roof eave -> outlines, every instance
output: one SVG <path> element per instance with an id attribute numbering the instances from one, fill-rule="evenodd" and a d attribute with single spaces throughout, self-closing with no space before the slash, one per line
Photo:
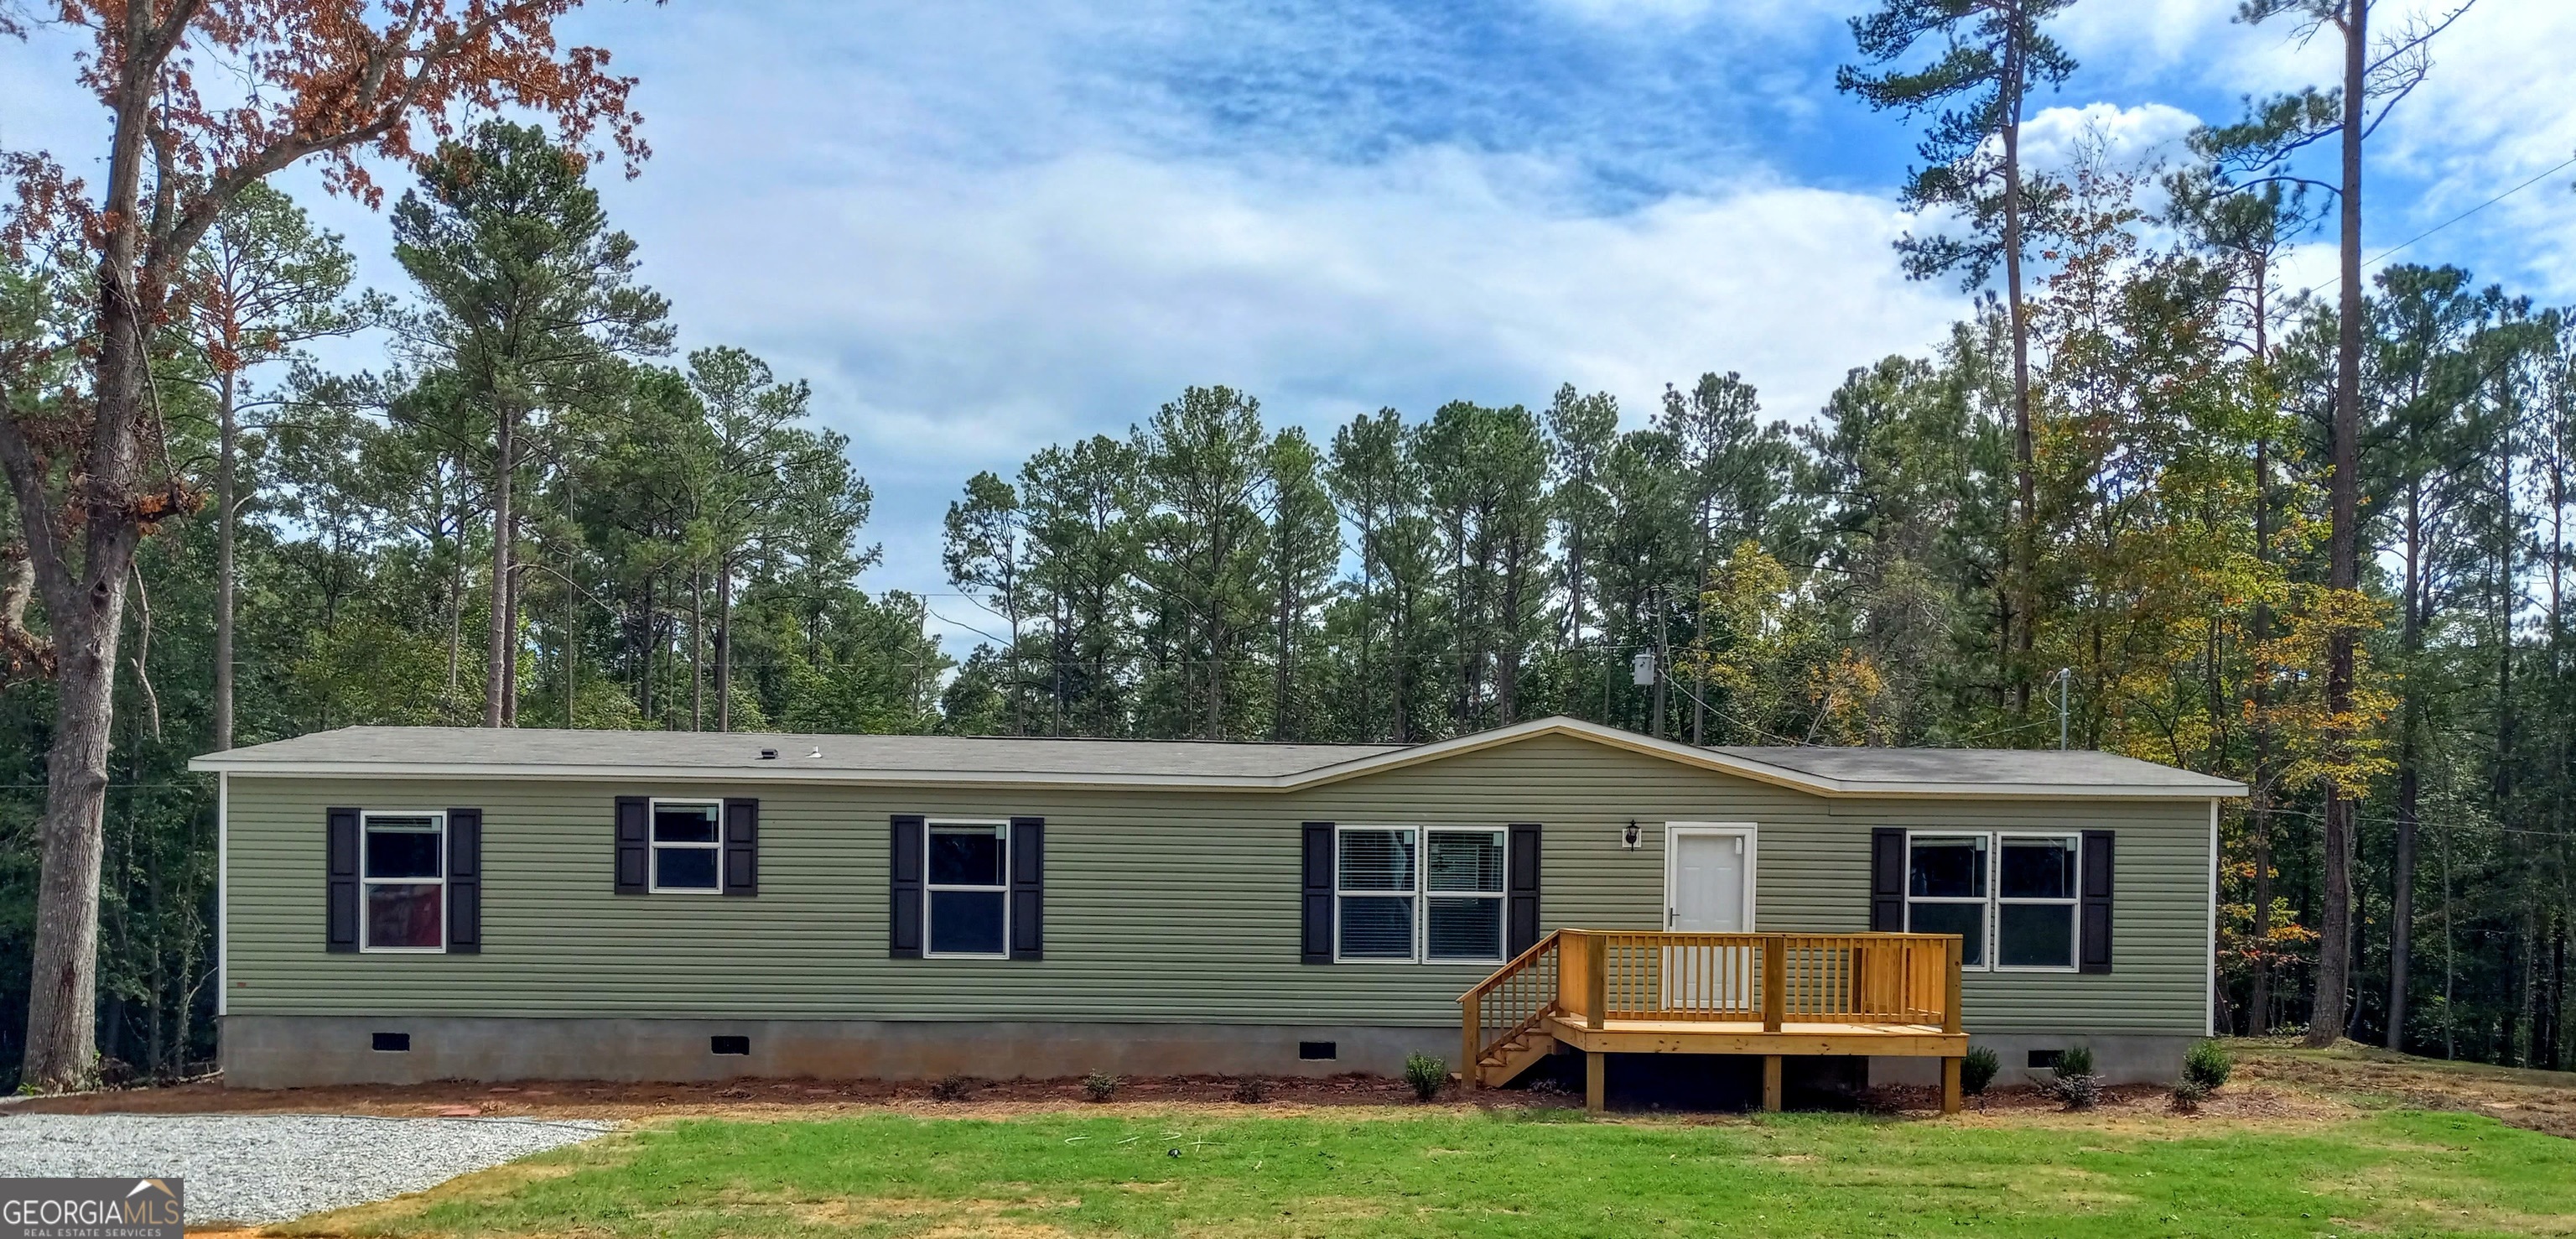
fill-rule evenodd
<path id="1" fill-rule="evenodd" d="M 245 761 L 230 753 L 204 755 L 190 761 L 191 770 L 276 777 L 459 778 L 581 779 L 711 783 L 760 781 L 855 786 L 1003 786 L 1060 789 L 1188 789 L 1263 792 L 1298 790 L 1423 764 L 1546 735 L 1563 735 L 1827 798 L 1950 799 L 2208 800 L 2245 796 L 2244 784 L 2226 783 L 2202 787 L 2134 784 L 2055 785 L 2018 783 L 1940 784 L 1838 780 L 1560 716 L 1352 759 L 1286 775 L 1173 775 L 998 771 L 864 771 L 800 768 L 785 760 L 774 767 L 676 769 L 662 766 L 487 763 L 301 762 Z"/>

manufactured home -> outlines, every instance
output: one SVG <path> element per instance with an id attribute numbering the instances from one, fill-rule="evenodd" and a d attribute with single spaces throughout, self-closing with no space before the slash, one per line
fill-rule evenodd
<path id="1" fill-rule="evenodd" d="M 1630 1055 L 1718 1054 L 1758 1059 L 1774 1105 L 1783 1062 L 1864 1060 L 1873 1081 L 1951 1081 L 1968 1045 L 1994 1047 L 2011 1077 L 2080 1042 L 2113 1079 L 2171 1079 L 2189 1042 L 2210 1033 L 2218 808 L 2241 784 L 2095 752 L 1689 746 L 1559 717 L 1431 743 L 1372 745 L 357 727 L 197 759 L 221 778 L 220 1013 L 225 1080 L 251 1087 L 443 1079 L 1016 1076 L 1394 1071 L 1416 1050 L 1442 1056 L 1468 1088 L 1504 1085 L 1550 1055 L 1581 1054 L 1594 1103 Z"/>

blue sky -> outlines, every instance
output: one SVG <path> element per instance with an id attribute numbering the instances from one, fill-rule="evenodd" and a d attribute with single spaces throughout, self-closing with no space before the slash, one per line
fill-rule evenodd
<path id="1" fill-rule="evenodd" d="M 1419 416 L 1446 399 L 1539 403 L 1562 381 L 1613 392 L 1636 422 L 1663 387 L 1713 369 L 1742 371 L 1775 416 L 1808 416 L 1848 367 L 1927 346 L 1967 305 L 1956 287 L 1903 281 L 1887 243 L 1906 226 L 1893 201 L 1913 144 L 1905 125 L 1834 94 L 1833 67 L 1849 55 L 1850 0 L 1264 0 L 1009 0 L 627 3 L 585 9 L 569 33 L 607 47 L 635 75 L 655 155 L 639 180 L 606 186 L 612 218 L 641 242 L 644 278 L 674 299 L 684 347 L 739 343 L 816 386 L 819 416 L 845 433 L 880 499 L 871 533 L 887 551 L 869 586 L 939 593 L 938 518 L 967 475 L 1071 436 L 1123 430 L 1189 383 L 1230 383 L 1260 396 L 1272 420 L 1323 428 L 1386 404 Z M 2374 139 L 2369 240 L 2376 254 L 2576 154 L 2576 76 L 2563 72 L 2576 21 L 2569 0 L 2483 0 L 2439 44 L 2433 78 Z M 2230 21 L 2237 0 L 2081 0 L 2056 29 L 2084 67 L 2032 122 L 2038 158 L 2053 158 L 2088 128 L 2148 158 L 2194 123 L 2234 114 L 2240 97 L 2319 80 L 2333 71 L 2332 48 Z M 2566 170 L 2407 250 L 2406 259 L 2456 262 L 2547 302 L 2576 301 L 2576 199 Z M 65 88 L 69 43 L 46 35 L 1 52 L 0 146 L 48 146 L 78 168 L 103 144 L 93 108 Z M 398 291 L 384 220 L 291 177 L 286 184 L 352 241 L 369 282 Z M 2381 27 L 2437 0 L 2380 0 Z M 2321 247 L 2296 260 L 2303 279 L 2332 278 Z M 944 617 L 979 622 L 963 599 L 934 598 Z"/>

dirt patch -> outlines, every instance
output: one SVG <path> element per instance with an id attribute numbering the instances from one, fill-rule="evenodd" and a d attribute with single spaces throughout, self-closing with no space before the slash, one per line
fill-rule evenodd
<path id="1" fill-rule="evenodd" d="M 2423 1059 L 2347 1042 L 2326 1050 L 2308 1050 L 2288 1043 L 2239 1041 L 2237 1080 L 2270 1087 L 2269 1092 L 2334 1098 L 2363 1105 L 2396 1105 L 2482 1114 L 2507 1124 L 2576 1139 L 2576 1073 L 2530 1070 Z"/>
<path id="2" fill-rule="evenodd" d="M 1089 1102 L 1081 1079 L 974 1081 L 957 1101 L 936 1100 L 931 1082 L 799 1079 L 650 1084 L 591 1081 L 555 1081 L 500 1085 L 453 1080 L 414 1085 L 360 1085 L 268 1090 L 227 1088 L 215 1081 L 29 1099 L 11 1108 L 40 1113 L 334 1113 L 398 1117 L 467 1116 L 636 1120 L 670 1117 L 820 1117 L 843 1111 L 893 1111 L 955 1117 L 1000 1117 L 1071 1110 L 1109 1114 L 1158 1112 L 1175 1107 L 1246 1114 L 1302 1112 L 1319 1108 L 1404 1106 L 1416 1110 L 1441 1108 L 1412 1102 L 1409 1088 L 1402 1080 L 1352 1073 L 1335 1077 L 1269 1077 L 1265 1103 L 1236 1102 L 1240 1077 L 1195 1076 L 1130 1079 L 1110 1103 Z M 1519 1093 L 1479 1093 L 1479 1105 L 1513 1105 Z"/>

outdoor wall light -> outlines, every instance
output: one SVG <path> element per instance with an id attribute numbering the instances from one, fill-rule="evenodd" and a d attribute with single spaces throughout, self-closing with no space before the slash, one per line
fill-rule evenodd
<path id="1" fill-rule="evenodd" d="M 1623 849 L 1634 850 L 1640 846 L 1640 829 L 1636 821 L 1632 819 L 1625 829 L 1622 838 Z"/>

